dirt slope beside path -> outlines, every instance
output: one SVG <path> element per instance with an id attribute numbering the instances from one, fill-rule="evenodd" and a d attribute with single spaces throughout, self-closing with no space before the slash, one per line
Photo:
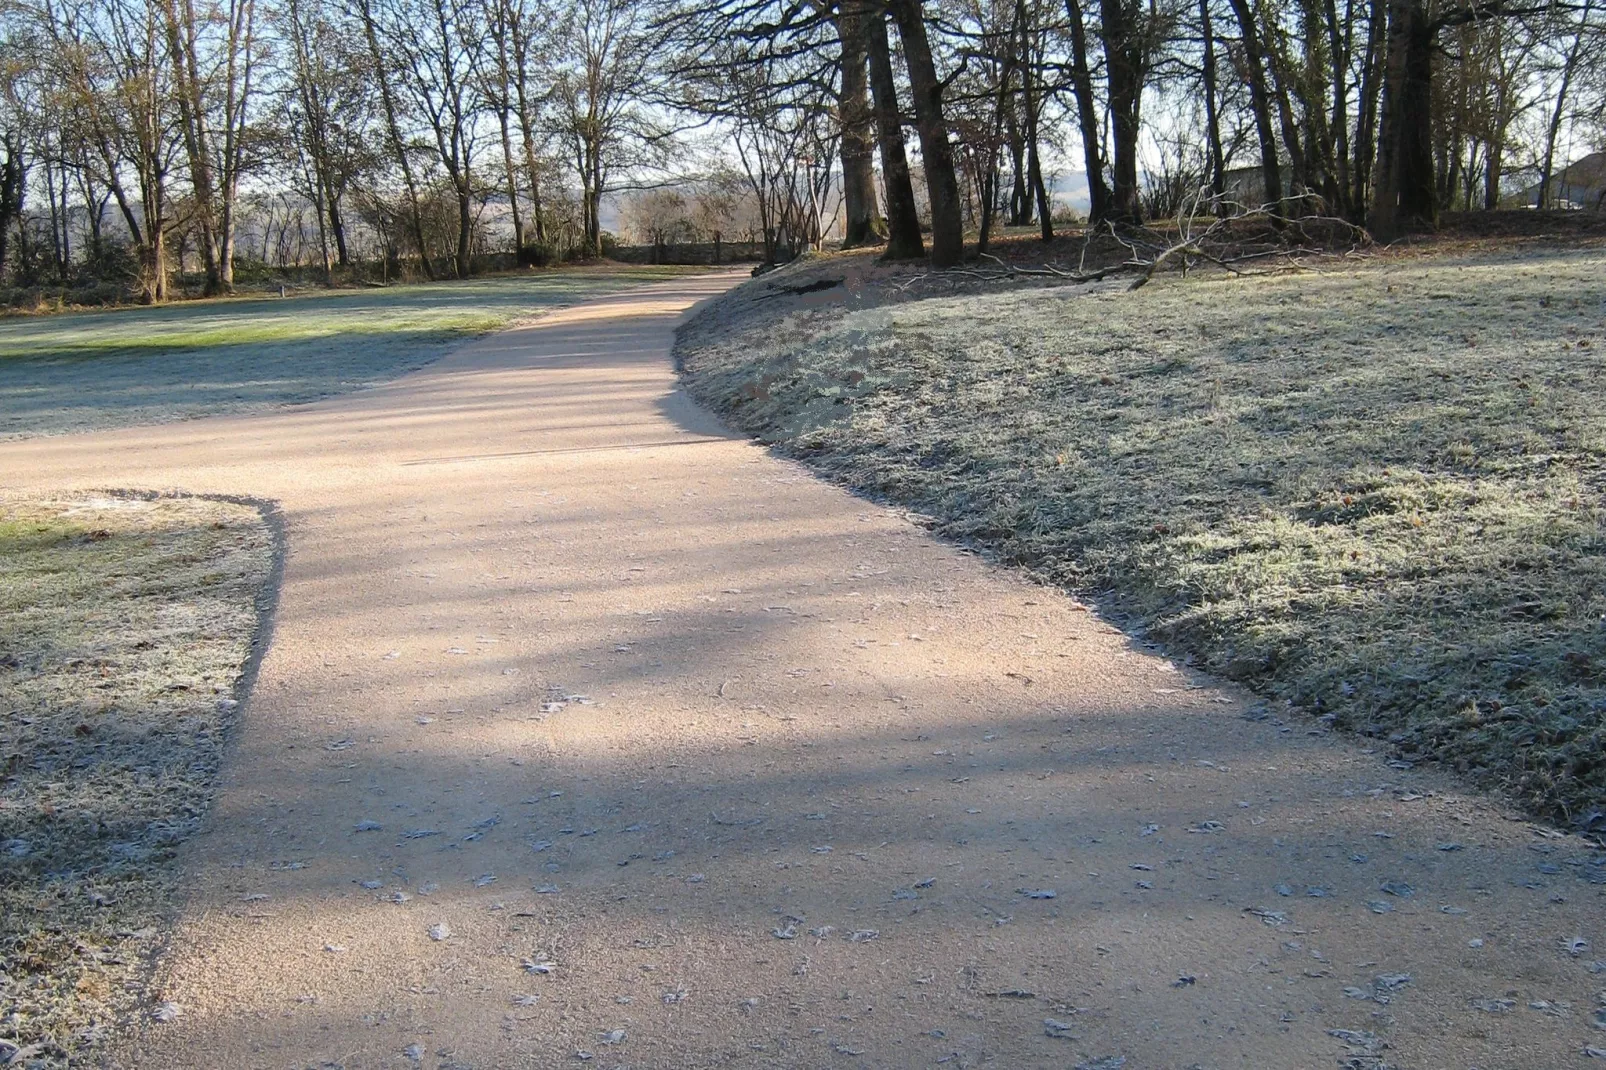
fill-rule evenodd
<path id="1" fill-rule="evenodd" d="M 1213 1067 L 1518 1067 L 1586 1065 L 1596 1012 L 1600 858 L 1575 838 L 1550 838 L 1443 783 L 1273 716 L 1130 645 L 1075 604 L 931 540 L 912 525 L 721 432 L 674 392 L 669 333 L 684 307 L 733 281 L 701 277 L 591 303 L 473 345 L 422 373 L 368 393 L 297 411 L 0 447 L 8 482 L 30 487 L 170 486 L 275 497 L 286 511 L 290 550 L 275 630 L 210 825 L 188 852 L 193 894 L 152 994 L 177 1006 L 175 1019 L 143 1022 L 114 1062 L 145 1068 L 396 1068 L 788 1066 Z"/>

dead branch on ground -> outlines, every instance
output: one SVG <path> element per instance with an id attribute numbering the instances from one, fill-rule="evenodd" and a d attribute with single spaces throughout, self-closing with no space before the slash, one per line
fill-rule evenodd
<path id="1" fill-rule="evenodd" d="M 1048 263 L 1034 266 L 1011 264 L 994 255 L 982 252 L 980 259 L 991 261 L 997 268 L 969 267 L 926 272 L 906 278 L 898 287 L 901 291 L 926 278 L 958 277 L 989 281 L 1009 281 L 1020 278 L 1050 278 L 1083 285 L 1122 275 L 1134 275 L 1129 291 L 1146 286 L 1159 272 L 1178 265 L 1184 275 L 1203 262 L 1237 276 L 1310 270 L 1309 260 L 1321 258 L 1353 259 L 1373 244 L 1366 230 L 1338 217 L 1312 212 L 1292 214 L 1312 207 L 1312 196 L 1291 197 L 1254 207 L 1215 198 L 1202 186 L 1180 208 L 1171 232 L 1140 226 L 1119 226 L 1113 223 L 1087 228 L 1077 269 L 1071 272 Z M 1128 252 L 1125 259 L 1098 269 L 1086 270 L 1089 250 L 1096 236 L 1107 236 Z M 1261 263 L 1275 259 L 1277 265 L 1248 271 L 1242 265 Z M 1341 247 L 1332 239 L 1339 234 L 1346 240 Z"/>

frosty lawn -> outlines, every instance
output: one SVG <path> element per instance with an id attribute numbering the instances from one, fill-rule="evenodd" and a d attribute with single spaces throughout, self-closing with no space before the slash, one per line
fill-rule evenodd
<path id="1" fill-rule="evenodd" d="M 1144 290 L 1018 289 L 877 307 L 774 312 L 774 299 L 736 322 L 716 307 L 684 333 L 681 354 L 693 392 L 741 425 L 853 486 L 928 513 L 942 534 L 983 545 L 1064 585 L 1100 592 L 1108 610 L 1210 669 L 1393 745 L 1405 760 L 1433 758 L 1511 791 L 1530 807 L 1585 827 L 1606 823 L 1606 353 L 1606 256 L 1598 251 L 1391 259 L 1369 268 L 1271 278 L 1163 278 Z M 830 273 L 829 260 L 793 272 Z"/>
<path id="2" fill-rule="evenodd" d="M 273 541 L 261 515 L 249 506 L 195 498 L 132 498 L 0 499 L 0 739 L 5 771 L 0 806 L 0 1000 L 13 1014 L 16 1044 L 48 1058 L 90 1044 L 138 996 L 138 974 L 169 916 L 175 887 L 173 849 L 197 827 L 206 810 L 258 617 L 258 600 L 270 571 Z"/>
<path id="3" fill-rule="evenodd" d="M 449 343 L 562 305 L 673 275 L 676 268 L 633 267 L 572 270 L 434 284 L 329 292 L 289 298 L 191 302 L 156 308 L 0 319 L 0 439 L 94 430 L 310 401 L 397 377 L 440 357 Z"/>

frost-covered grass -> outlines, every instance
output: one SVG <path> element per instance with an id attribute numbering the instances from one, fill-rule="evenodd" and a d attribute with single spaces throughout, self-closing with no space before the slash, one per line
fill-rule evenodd
<path id="1" fill-rule="evenodd" d="M 1148 288 L 1001 290 L 876 307 L 873 293 L 848 298 L 855 311 L 817 308 L 733 322 L 716 308 L 684 333 L 681 352 L 692 391 L 734 421 L 853 486 L 925 512 L 945 535 L 978 543 L 1070 587 L 1097 592 L 1111 613 L 1204 666 L 1392 744 L 1405 759 L 1439 759 L 1539 811 L 1589 826 L 1606 807 L 1606 257 L 1600 250 L 1402 259 L 1328 273 L 1245 279 L 1160 277 Z"/>
<path id="2" fill-rule="evenodd" d="M 491 330 L 561 305 L 681 273 L 688 269 L 646 267 L 574 268 L 545 273 L 268 298 L 186 302 L 161 307 L 0 319 L 0 439 L 109 428 L 309 401 L 394 378 L 438 358 L 454 340 Z"/>
<path id="3" fill-rule="evenodd" d="M 249 656 L 272 558 L 272 538 L 258 510 L 242 505 L 195 498 L 123 499 L 0 499 L 0 863 L 0 1063 L 49 1066 L 92 1047 L 131 1005 L 174 896 L 174 847 L 194 830 L 209 803 L 240 675 Z"/>

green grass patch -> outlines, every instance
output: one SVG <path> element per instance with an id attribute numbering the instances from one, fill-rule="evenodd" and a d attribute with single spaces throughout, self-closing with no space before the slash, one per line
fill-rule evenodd
<path id="1" fill-rule="evenodd" d="M 182 302 L 166 306 L 0 319 L 0 438 L 94 430 L 308 402 L 391 379 L 435 360 L 456 341 L 591 298 L 703 269 L 628 266 L 572 269 L 451 282 L 317 292 L 282 298 L 248 298 Z"/>
<path id="2" fill-rule="evenodd" d="M 272 561 L 272 538 L 259 512 L 248 506 L 195 498 L 82 498 L 0 500 L 0 938 L 0 1049 L 0 1056 L 19 1047 L 47 1065 L 82 1059 L 134 1005 L 144 969 L 174 906 L 174 849 L 195 830 L 209 805 L 241 674 L 256 636 L 259 604 Z"/>
<path id="3" fill-rule="evenodd" d="M 1407 760 L 1437 760 L 1512 794 L 1532 810 L 1586 827 L 1606 825 L 1606 255 L 1586 252 L 1397 262 L 1334 273 L 1240 279 L 1160 279 L 1144 290 L 1025 289 L 872 307 L 724 317 L 715 309 L 684 333 L 681 352 L 692 392 L 740 425 L 856 488 L 925 512 L 944 535 L 978 544 L 1070 588 L 1096 593 L 1110 613 L 1203 666 L 1391 745 Z"/>

